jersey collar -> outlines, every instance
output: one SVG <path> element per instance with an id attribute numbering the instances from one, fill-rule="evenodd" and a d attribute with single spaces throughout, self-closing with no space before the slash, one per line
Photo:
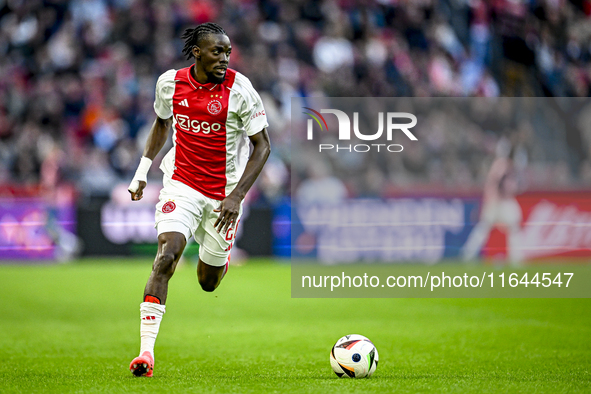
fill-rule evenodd
<path id="1" fill-rule="evenodd" d="M 191 71 L 195 66 L 195 64 L 194 64 L 189 68 L 188 73 L 188 80 L 192 87 L 196 90 L 200 88 L 203 88 L 208 90 L 211 91 L 217 87 L 219 85 L 216 83 L 210 83 L 202 84 L 195 80 Z"/>

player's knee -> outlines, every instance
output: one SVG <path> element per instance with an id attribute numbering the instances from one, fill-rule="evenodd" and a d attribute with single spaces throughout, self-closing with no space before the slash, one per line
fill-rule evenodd
<path id="1" fill-rule="evenodd" d="M 213 278 L 210 276 L 206 277 L 199 277 L 198 279 L 201 286 L 204 291 L 209 292 L 213 292 L 217 287 L 219 283 L 217 279 L 218 278 Z"/>
<path id="2" fill-rule="evenodd" d="M 174 274 L 175 266 L 175 257 L 173 253 L 163 253 L 158 255 L 155 261 L 154 266 L 154 270 L 158 275 L 163 276 L 169 278 Z"/>
<path id="3" fill-rule="evenodd" d="M 204 291 L 209 292 L 213 292 L 217 287 L 217 285 L 209 283 L 201 283 L 201 286 Z"/>

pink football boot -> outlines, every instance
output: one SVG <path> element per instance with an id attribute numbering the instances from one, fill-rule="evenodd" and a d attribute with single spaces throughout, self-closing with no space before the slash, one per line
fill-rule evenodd
<path id="1" fill-rule="evenodd" d="M 154 360 L 152 356 L 149 351 L 145 351 L 143 354 L 133 359 L 130 365 L 130 371 L 136 376 L 142 376 L 151 377 L 153 376 Z"/>

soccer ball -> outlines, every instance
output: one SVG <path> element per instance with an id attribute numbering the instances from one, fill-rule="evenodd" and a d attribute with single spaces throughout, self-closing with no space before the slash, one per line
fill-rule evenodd
<path id="1" fill-rule="evenodd" d="M 364 378 L 369 377 L 375 372 L 378 362 L 378 351 L 372 342 L 367 338 L 361 335 L 351 334 L 340 338 L 333 347 L 330 354 L 330 359 L 331 367 L 338 377 Z"/>

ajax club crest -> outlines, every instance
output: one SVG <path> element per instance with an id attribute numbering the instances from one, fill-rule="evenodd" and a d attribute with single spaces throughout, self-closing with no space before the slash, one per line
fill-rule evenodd
<path id="1" fill-rule="evenodd" d="M 222 104 L 219 100 L 215 99 L 213 99 L 207 104 L 207 109 L 210 114 L 215 115 L 219 114 L 222 110 Z"/>
<path id="2" fill-rule="evenodd" d="M 168 201 L 163 205 L 162 210 L 163 213 L 169 213 L 175 210 L 176 206 L 176 204 L 172 201 Z"/>

